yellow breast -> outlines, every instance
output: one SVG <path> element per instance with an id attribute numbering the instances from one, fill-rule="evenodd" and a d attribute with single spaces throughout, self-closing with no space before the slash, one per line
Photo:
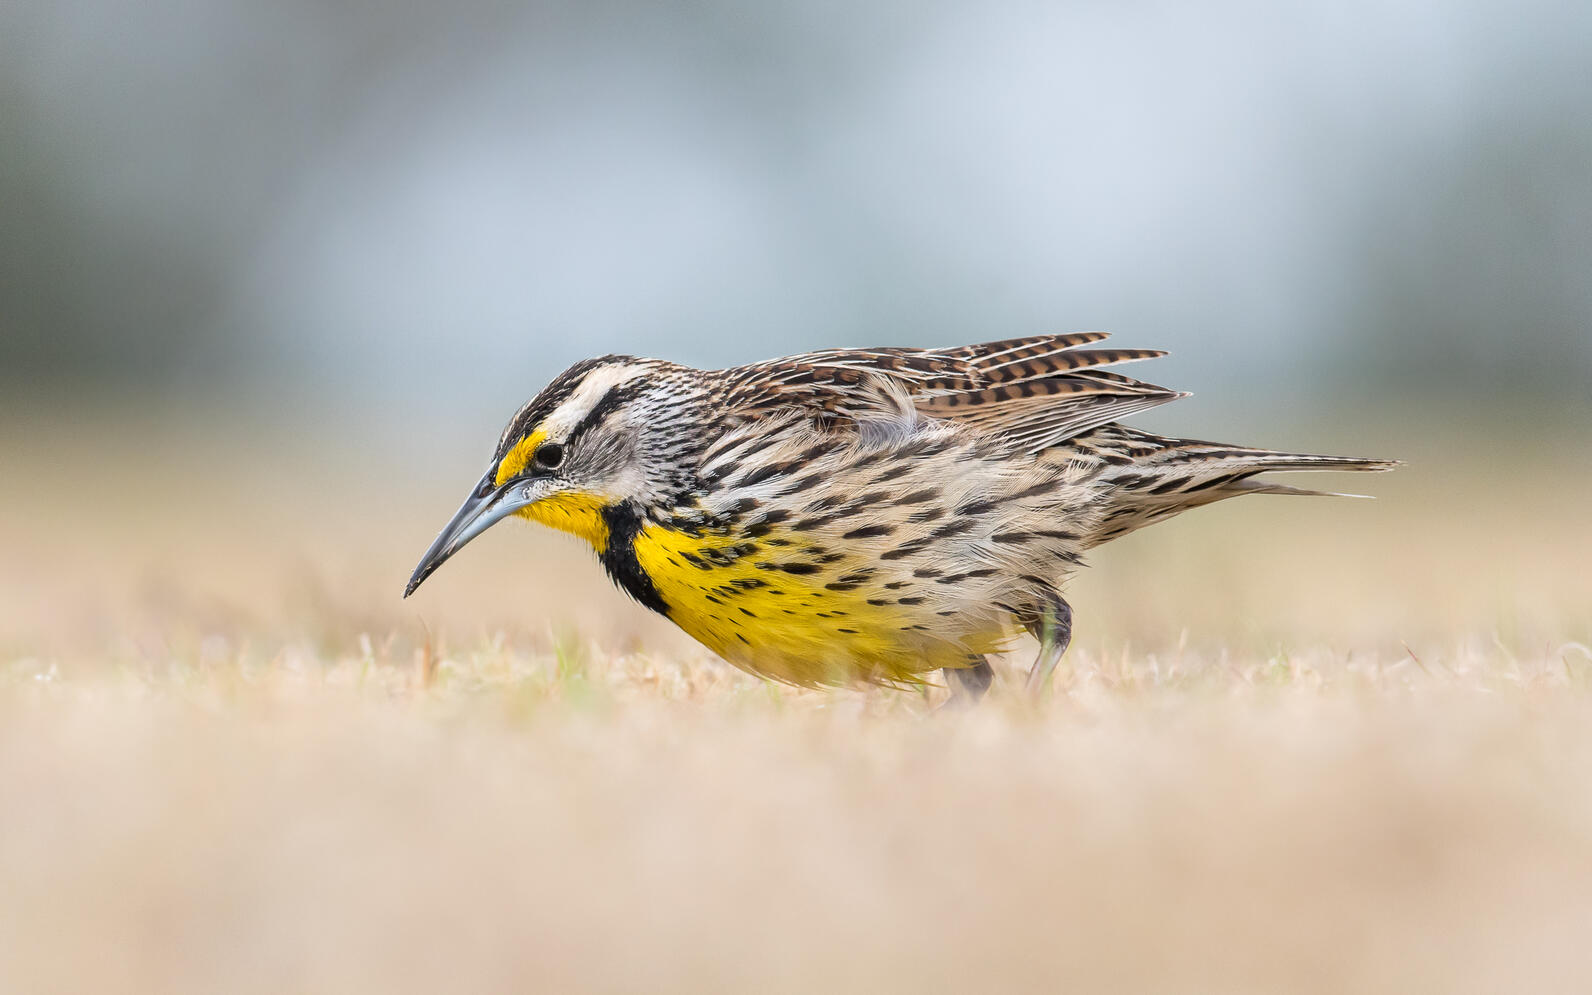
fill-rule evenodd
<path id="1" fill-rule="evenodd" d="M 806 686 L 842 685 L 863 681 L 878 683 L 918 683 L 925 672 L 964 665 L 970 653 L 997 652 L 1009 634 L 997 628 L 986 632 L 946 634 L 949 624 L 929 625 L 926 618 L 857 578 L 856 569 L 843 561 L 827 564 L 820 570 L 793 573 L 782 568 L 778 534 L 754 541 L 732 536 L 693 536 L 650 523 L 634 539 L 635 558 L 669 608 L 669 617 L 687 633 L 738 667 L 765 677 Z"/>

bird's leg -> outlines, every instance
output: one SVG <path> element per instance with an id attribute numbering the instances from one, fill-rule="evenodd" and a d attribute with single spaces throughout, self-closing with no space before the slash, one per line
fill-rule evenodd
<path id="1" fill-rule="evenodd" d="M 943 668 L 943 672 L 947 677 L 953 693 L 944 707 L 969 708 L 978 703 L 986 693 L 993 680 L 993 671 L 986 658 L 981 655 L 974 655 L 969 658 L 971 662 L 969 666 L 960 668 Z"/>
<path id="2" fill-rule="evenodd" d="M 1038 696 L 1049 685 L 1052 674 L 1070 644 L 1072 621 L 1072 610 L 1066 601 L 1056 594 L 1051 594 L 1049 602 L 1041 608 L 1037 618 L 1027 624 L 1028 631 L 1039 640 L 1040 650 L 1026 680 L 1026 689 L 1030 695 Z"/>

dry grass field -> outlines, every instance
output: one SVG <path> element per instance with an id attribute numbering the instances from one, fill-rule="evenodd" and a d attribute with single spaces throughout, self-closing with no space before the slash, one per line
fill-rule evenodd
<path id="1" fill-rule="evenodd" d="M 408 603 L 397 598 L 408 571 L 473 477 L 469 459 L 435 470 L 435 453 L 372 446 L 334 458 L 293 435 L 194 430 L 112 417 L 0 427 L 0 992 L 838 991 L 1410 992 L 1585 991 L 1592 968 L 1592 471 L 1584 449 L 1520 453 L 1423 436 L 1264 440 L 1411 459 L 1397 475 L 1336 480 L 1380 495 L 1377 502 L 1252 498 L 1201 511 L 1106 548 L 1074 589 L 1079 633 L 1048 700 L 1031 705 L 1012 687 L 1029 648 L 1007 660 L 994 698 L 971 714 L 934 713 L 941 691 L 813 693 L 765 685 L 735 672 L 623 599 L 573 541 L 510 523 L 470 547 Z"/>

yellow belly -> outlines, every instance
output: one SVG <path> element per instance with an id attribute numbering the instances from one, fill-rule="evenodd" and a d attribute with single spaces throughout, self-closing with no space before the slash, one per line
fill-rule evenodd
<path id="1" fill-rule="evenodd" d="M 670 618 L 687 633 L 736 666 L 760 676 L 805 686 L 828 686 L 858 683 L 917 684 L 928 671 L 966 665 L 971 654 L 998 652 L 1011 633 L 995 624 L 971 631 L 957 628 L 959 622 L 902 606 L 866 582 L 853 586 L 836 582 L 854 568 L 843 562 L 826 564 L 821 571 L 805 575 L 782 571 L 780 547 L 766 544 L 767 536 L 750 553 L 737 537 L 696 537 L 650 524 L 637 535 L 633 548 L 638 562 L 668 606 Z"/>

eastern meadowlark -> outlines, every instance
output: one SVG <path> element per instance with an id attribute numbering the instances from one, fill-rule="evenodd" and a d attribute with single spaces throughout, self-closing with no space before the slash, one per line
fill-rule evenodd
<path id="1" fill-rule="evenodd" d="M 885 348 L 825 351 L 708 372 L 659 360 L 612 355 L 576 363 L 510 419 L 484 476 L 420 561 L 404 594 L 409 596 L 441 563 L 498 520 L 515 514 L 589 540 L 614 583 L 733 664 L 762 677 L 808 686 L 918 683 L 943 668 L 965 700 L 980 698 L 993 678 L 986 658 L 1024 628 L 1041 643 L 1027 685 L 1042 689 L 1070 641 L 1072 615 L 1061 588 L 1093 546 L 1191 508 L 1242 494 L 1319 494 L 1256 477 L 1272 470 L 1387 470 L 1395 461 L 1305 455 L 1157 436 L 1122 425 L 1117 419 L 1187 395 L 1103 370 L 1106 366 L 1165 355 L 1159 351 L 1089 347 L 1107 336 L 1093 333 L 1015 339 L 946 349 Z"/>

